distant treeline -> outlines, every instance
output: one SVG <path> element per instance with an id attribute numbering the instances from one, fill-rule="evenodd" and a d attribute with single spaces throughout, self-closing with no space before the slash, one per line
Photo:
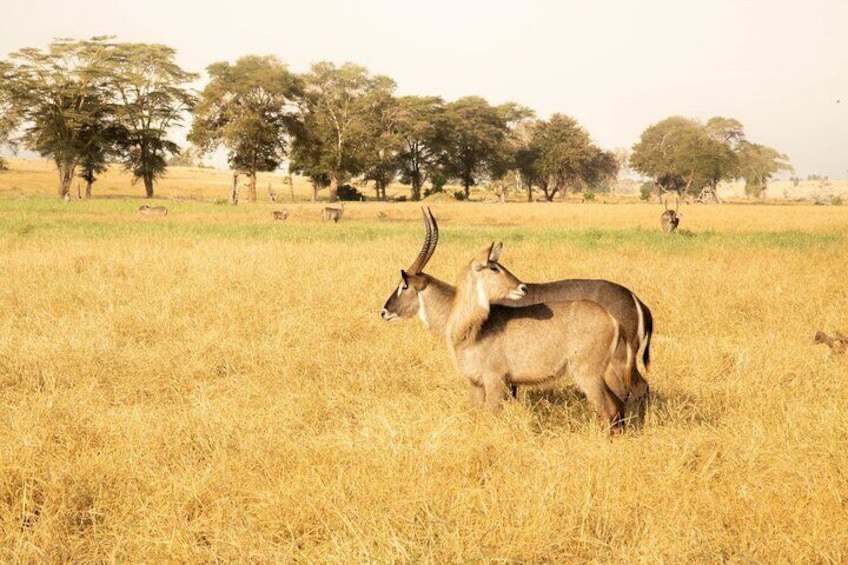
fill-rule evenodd
<path id="1" fill-rule="evenodd" d="M 59 196 L 67 194 L 75 175 L 86 181 L 86 197 L 109 162 L 119 161 L 144 186 L 147 197 L 154 196 L 155 181 L 172 164 L 200 164 L 207 153 L 223 147 L 233 172 L 248 176 L 248 199 L 256 200 L 256 173 L 276 170 L 287 162 L 289 172 L 310 178 L 314 197 L 325 187 L 334 201 L 340 185 L 351 182 L 373 186 L 376 198 L 385 199 L 387 186 L 394 181 L 407 184 L 413 201 L 442 190 L 449 181 L 463 187 L 452 196 L 468 199 L 471 186 L 483 186 L 503 196 L 511 190 L 550 200 L 566 191 L 583 192 L 614 191 L 618 175 L 627 168 L 653 179 L 658 191 L 689 193 L 708 200 L 719 181 L 744 178 L 750 194 L 761 195 L 773 173 L 789 169 L 786 157 L 775 150 L 746 140 L 742 124 L 733 119 L 715 117 L 705 123 L 673 116 L 647 128 L 633 149 L 602 150 L 576 120 L 559 112 L 546 120 L 536 118 L 533 110 L 514 102 L 493 106 L 480 96 L 467 96 L 450 102 L 434 96 L 395 96 L 395 81 L 355 64 L 315 63 L 306 74 L 292 73 L 277 57 L 248 55 L 233 62 L 215 62 L 206 68 L 210 79 L 199 94 L 188 87 L 199 76 L 176 65 L 174 48 L 158 44 L 115 42 L 111 36 L 86 40 L 64 39 L 52 41 L 46 49 L 22 48 L 0 62 L 0 145 L 22 147 L 54 160 L 59 176 Z M 190 125 L 189 146 L 181 147 L 169 138 L 175 128 Z"/>

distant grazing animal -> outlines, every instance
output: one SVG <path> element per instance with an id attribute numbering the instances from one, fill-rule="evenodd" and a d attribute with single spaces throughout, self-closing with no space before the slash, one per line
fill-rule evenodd
<path id="1" fill-rule="evenodd" d="M 817 331 L 814 338 L 814 344 L 826 344 L 831 350 L 833 354 L 844 354 L 848 349 L 848 337 L 837 330 L 832 338 L 822 331 Z"/>
<path id="2" fill-rule="evenodd" d="M 153 207 L 145 205 L 141 205 L 138 210 L 139 214 L 143 215 L 154 216 L 167 216 L 168 211 L 166 207 L 162 206 L 155 206 Z"/>
<path id="3" fill-rule="evenodd" d="M 680 218 L 677 211 L 678 209 L 678 201 L 676 202 L 674 210 L 669 209 L 666 201 L 664 200 L 665 210 L 661 216 L 661 222 L 662 230 L 666 233 L 671 233 L 675 231 L 679 224 Z"/>
<path id="4" fill-rule="evenodd" d="M 572 300 L 590 300 L 599 304 L 618 321 L 635 356 L 642 350 L 642 362 L 647 370 L 650 364 L 650 347 L 653 330 L 653 318 L 650 309 L 629 289 L 611 281 L 596 279 L 566 279 L 545 283 L 526 283 L 527 291 L 525 296 L 517 300 L 500 301 L 492 307 L 493 311 L 510 307 L 527 306 L 546 302 Z M 436 250 L 439 237 L 438 223 L 429 209 L 422 209 L 426 232 L 424 242 L 418 255 L 407 270 L 401 270 L 401 282 L 387 299 L 381 311 L 381 316 L 384 320 L 392 322 L 402 319 L 418 317 L 428 330 L 440 336 L 444 336 L 448 317 L 456 292 L 455 287 L 423 271 Z M 632 397 L 638 404 L 639 418 L 643 417 L 649 395 L 649 387 L 633 361 L 631 380 L 633 384 Z M 516 397 L 516 388 L 513 382 L 512 393 Z"/>
<path id="5" fill-rule="evenodd" d="M 282 221 L 287 219 L 289 215 L 289 214 L 288 210 L 284 209 L 283 210 L 275 211 L 272 212 L 273 219 Z"/>
<path id="6" fill-rule="evenodd" d="M 277 198 L 277 193 L 276 191 L 272 189 L 270 182 L 268 186 L 269 197 L 272 202 L 276 202 Z"/>
<path id="7" fill-rule="evenodd" d="M 472 403 L 498 411 L 510 384 L 536 385 L 550 383 L 569 375 L 612 432 L 624 426 L 624 400 L 631 392 L 631 364 L 633 355 L 618 322 L 610 313 L 596 303 L 584 300 L 553 302 L 518 308 L 491 308 L 496 300 L 518 300 L 527 295 L 528 287 L 498 262 L 502 247 L 502 243 L 495 243 L 482 250 L 459 274 L 455 296 L 448 318 L 446 333 L 447 342 L 457 368 L 469 380 Z"/>
<path id="8" fill-rule="evenodd" d="M 341 219 L 344 211 L 344 202 L 342 201 L 339 208 L 331 207 L 324 207 L 322 214 L 322 221 L 332 220 L 334 223 L 338 223 Z"/>

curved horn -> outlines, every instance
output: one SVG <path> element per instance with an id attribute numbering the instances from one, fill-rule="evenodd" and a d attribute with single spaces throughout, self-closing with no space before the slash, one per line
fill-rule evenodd
<path id="1" fill-rule="evenodd" d="M 427 209 L 427 213 L 429 216 L 430 223 L 432 230 L 432 236 L 428 253 L 426 259 L 421 267 L 423 269 L 429 261 L 436 249 L 439 237 L 439 231 L 437 222 L 429 207 Z"/>
<path id="2" fill-rule="evenodd" d="M 421 272 L 435 250 L 435 244 L 438 238 L 438 228 L 435 224 L 435 220 L 430 212 L 428 217 L 429 209 L 422 208 L 422 213 L 424 217 L 426 232 L 425 239 L 422 248 L 415 260 L 407 271 L 416 275 Z"/>

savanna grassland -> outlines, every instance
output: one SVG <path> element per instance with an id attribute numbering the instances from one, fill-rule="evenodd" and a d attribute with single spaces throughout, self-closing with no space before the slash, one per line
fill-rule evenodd
<path id="1" fill-rule="evenodd" d="M 611 279 L 632 288 L 652 309 L 656 326 L 649 379 L 655 393 L 645 426 L 610 439 L 582 398 L 567 384 L 554 391 L 525 391 L 498 416 L 473 413 L 445 344 L 414 319 L 388 325 L 378 312 L 419 250 L 424 229 L 415 203 L 348 203 L 340 225 L 320 222 L 321 205 L 307 202 L 305 183 L 273 205 L 260 188 L 261 202 L 233 207 L 212 202 L 227 197 L 228 174 L 176 169 L 159 186 L 167 218 L 139 217 L 140 189 L 115 172 L 103 178 L 92 202 L 60 202 L 51 170 L 13 160 L 13 170 L 0 176 L 0 561 L 12 563 L 195 563 L 222 562 L 289 563 L 848 563 L 848 359 L 812 342 L 816 330 L 848 332 L 848 206 L 742 205 L 682 206 L 681 232 L 668 237 L 659 231 L 660 206 L 624 200 L 614 203 L 430 203 L 442 229 L 439 248 L 426 271 L 450 281 L 478 248 L 494 240 L 505 241 L 502 262 L 526 282 L 585 276 Z M 289 209 L 287 222 L 271 221 L 271 209 Z"/>

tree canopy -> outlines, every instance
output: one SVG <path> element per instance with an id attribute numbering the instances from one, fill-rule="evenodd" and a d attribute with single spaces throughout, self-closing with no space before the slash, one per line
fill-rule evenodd
<path id="1" fill-rule="evenodd" d="M 675 116 L 663 120 L 647 128 L 642 134 L 638 143 L 634 145 L 630 163 L 634 170 L 654 179 L 661 191 L 690 195 L 700 200 L 719 200 L 716 187 L 720 181 L 741 178 L 751 178 L 752 183 L 763 187 L 772 174 L 787 167 L 786 157 L 769 148 L 750 143 L 746 140 L 742 124 L 734 119 L 715 117 L 703 124 L 696 120 Z"/>
<path id="2" fill-rule="evenodd" d="M 194 122 L 188 139 L 204 151 L 210 151 L 220 146 L 226 147 L 230 166 L 235 170 L 247 174 L 249 178 L 249 200 L 256 201 L 256 172 L 261 171 L 272 171 L 280 166 L 287 154 L 289 137 L 299 130 L 299 98 L 302 94 L 302 85 L 299 78 L 274 56 L 246 56 L 232 64 L 225 62 L 214 63 L 206 69 L 211 79 L 202 92 L 194 114 Z"/>
<path id="3" fill-rule="evenodd" d="M 747 193 L 757 196 L 765 193 L 770 177 L 790 168 L 787 156 L 746 138 L 743 125 L 736 119 L 716 116 L 704 122 L 672 115 L 646 128 L 632 150 L 603 151 L 575 119 L 559 112 L 544 120 L 537 120 L 530 109 L 513 102 L 494 106 L 481 96 L 465 96 L 449 103 L 435 96 L 395 96 L 395 81 L 357 64 L 319 61 L 303 74 L 292 73 L 276 56 L 245 55 L 234 63 L 218 62 L 207 66 L 209 79 L 199 97 L 187 86 L 198 77 L 175 64 L 176 52 L 166 45 L 117 42 L 106 36 L 86 40 L 56 39 L 45 49 L 23 48 L 0 62 L 0 146 L 25 147 L 55 161 L 59 177 L 59 195 L 66 195 L 75 173 L 87 181 L 87 191 L 109 162 L 119 162 L 144 184 L 146 196 L 154 195 L 154 182 L 181 151 L 168 134 L 192 116 L 189 136 L 199 156 L 219 148 L 225 148 L 230 168 L 249 177 L 249 200 L 256 200 L 256 173 L 276 170 L 287 162 L 290 171 L 308 176 L 314 185 L 313 199 L 320 188 L 329 187 L 329 200 L 335 200 L 338 186 L 346 182 L 374 183 L 377 198 L 385 199 L 387 186 L 396 180 L 409 185 L 412 199 L 422 198 L 426 181 L 437 191 L 448 180 L 462 184 L 460 196 L 469 197 L 471 186 L 492 184 L 501 197 L 510 186 L 526 189 L 530 201 L 538 190 L 549 200 L 562 193 L 611 189 L 620 170 L 628 169 L 653 178 L 658 189 L 705 199 L 718 199 L 716 187 L 720 181 L 745 178 Z"/>
<path id="4" fill-rule="evenodd" d="M 381 138 L 385 124 L 381 119 L 382 113 L 390 108 L 388 101 L 396 87 L 394 81 L 385 75 L 373 75 L 364 67 L 350 63 L 339 66 L 329 62 L 323 61 L 312 65 L 310 72 L 304 76 L 305 88 L 303 111 L 308 133 L 294 142 L 308 144 L 308 149 L 298 151 L 297 165 L 302 172 L 321 170 L 329 180 L 329 200 L 335 202 L 337 187 L 341 183 L 365 170 L 369 152 L 373 153 L 377 141 Z"/>
<path id="5" fill-rule="evenodd" d="M 552 200 L 558 193 L 566 191 L 570 187 L 576 191 L 581 191 L 587 186 L 593 186 L 610 176 L 614 176 L 618 169 L 618 165 L 613 154 L 602 150 L 593 143 L 588 133 L 574 118 L 561 114 L 554 114 L 548 121 L 541 120 L 531 124 L 528 144 L 519 150 L 516 159 L 517 166 L 526 183 L 531 186 L 537 186 L 542 192 L 547 200 Z"/>
<path id="6" fill-rule="evenodd" d="M 166 138 L 170 126 L 179 125 L 184 112 L 191 109 L 193 99 L 183 84 L 197 77 L 183 71 L 173 62 L 174 50 L 160 45 L 114 43 L 111 37 L 102 36 L 86 40 L 60 39 L 51 42 L 47 50 L 25 48 L 11 54 L 11 61 L 3 63 L 0 87 L 0 104 L 4 105 L 3 117 L 0 121 L 0 134 L 10 135 L 9 130 L 21 130 L 15 142 L 55 161 L 59 175 L 59 195 L 66 195 L 78 166 L 83 168 L 81 175 L 87 182 L 87 194 L 97 174 L 103 170 L 110 156 L 120 156 L 135 178 L 143 178 L 148 198 L 153 195 L 153 180 L 165 170 L 165 152 L 178 153 L 178 146 Z"/>
<path id="7" fill-rule="evenodd" d="M 192 110 L 196 101 L 195 96 L 187 88 L 188 83 L 198 78 L 197 74 L 186 72 L 174 62 L 176 51 L 168 46 L 154 44 L 122 43 L 116 45 L 109 60 L 111 64 L 107 74 L 110 88 L 116 100 L 115 115 L 123 133 L 117 139 L 121 160 L 136 180 L 142 180 L 148 198 L 154 195 L 154 180 L 165 172 L 169 155 L 179 155 L 179 145 L 167 138 L 170 128 L 181 125 L 185 114 Z"/>

